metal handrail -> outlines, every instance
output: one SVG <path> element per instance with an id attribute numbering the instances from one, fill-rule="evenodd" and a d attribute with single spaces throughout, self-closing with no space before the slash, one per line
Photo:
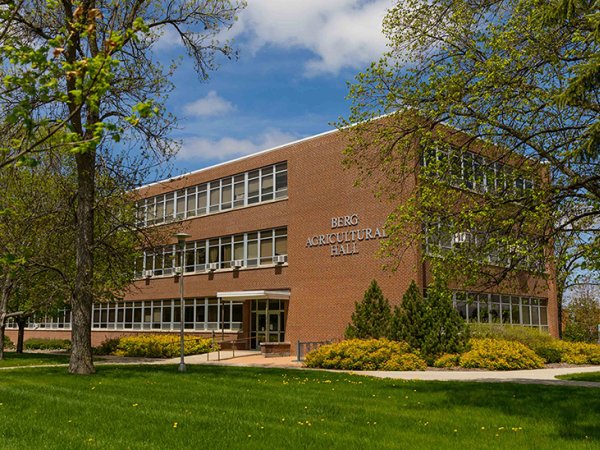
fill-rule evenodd
<path id="1" fill-rule="evenodd" d="M 297 357 L 296 362 L 304 362 L 304 355 L 309 352 L 318 348 L 323 345 L 331 344 L 334 341 L 331 339 L 327 340 L 319 341 L 305 341 L 303 342 L 299 340 L 297 342 Z M 303 352 L 303 349 L 307 351 Z"/>

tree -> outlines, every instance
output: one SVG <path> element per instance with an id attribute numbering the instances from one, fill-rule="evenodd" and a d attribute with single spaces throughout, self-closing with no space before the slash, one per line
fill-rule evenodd
<path id="1" fill-rule="evenodd" d="M 572 270 L 596 270 L 600 269 L 598 224 L 600 220 L 599 45 L 597 2 L 584 0 L 443 0 L 435 2 L 411 0 L 396 3 L 384 19 L 384 33 L 389 41 L 389 53 L 360 75 L 349 91 L 353 103 L 351 116 L 339 125 L 346 128 L 350 141 L 346 154 L 346 164 L 360 168 L 363 180 L 376 180 L 375 193 L 393 198 L 406 197 L 389 217 L 385 253 L 397 262 L 410 243 L 424 245 L 433 271 L 445 276 L 453 273 L 465 283 L 497 285 L 526 271 L 543 276 L 544 271 L 560 263 L 551 249 L 563 233 L 577 234 L 579 258 Z"/>
<path id="2" fill-rule="evenodd" d="M 114 146 L 116 142 L 125 155 L 134 150 L 143 156 L 154 155 L 162 157 L 172 154 L 177 147 L 167 136 L 175 121 L 165 113 L 164 101 L 171 86 L 169 80 L 173 67 L 162 67 L 152 51 L 164 30 L 170 27 L 180 38 L 202 79 L 214 65 L 215 52 L 229 56 L 232 50 L 226 45 L 220 45 L 215 37 L 221 28 L 230 26 L 242 4 L 235 1 L 215 0 L 154 2 L 146 0 L 109 1 L 87 0 L 13 0 L 5 3 L 0 11 L 0 58 L 3 83 L 0 93 L 0 121 L 5 140 L 0 156 L 0 168 L 21 161 L 26 161 L 43 149 L 43 143 L 64 132 L 56 145 L 74 154 L 77 182 L 75 236 L 76 261 L 72 305 L 72 349 L 69 372 L 83 374 L 93 373 L 91 345 L 91 314 L 94 290 L 95 268 L 93 250 L 96 246 L 94 211 L 96 195 L 97 161 L 101 157 L 114 161 Z M 117 162 L 127 161 L 124 157 L 116 157 Z"/>
<path id="3" fill-rule="evenodd" d="M 39 156 L 37 164 L 33 167 L 20 166 L 7 168 L 0 172 L 0 189 L 3 193 L 0 203 L 0 258 L 4 263 L 0 267 L 0 286 L 4 294 L 0 306 L 0 326 L 3 333 L 7 318 L 13 318 L 19 325 L 19 340 L 16 347 L 21 348 L 23 330 L 27 317 L 52 315 L 57 309 L 71 307 L 76 273 L 73 224 L 75 220 L 74 199 L 76 187 L 73 157 L 68 153 L 47 152 Z M 151 236 L 135 232 L 135 215 L 134 208 L 120 184 L 108 175 L 105 169 L 99 168 L 96 185 L 98 192 L 95 204 L 95 230 L 97 235 L 96 244 L 92 250 L 96 264 L 93 283 L 93 293 L 96 301 L 110 301 L 122 296 L 125 288 L 132 282 L 134 261 L 139 247 Z"/>
<path id="4" fill-rule="evenodd" d="M 598 327 L 600 324 L 600 292 L 597 286 L 590 286 L 582 286 L 575 290 L 571 299 L 566 308 L 566 322 L 563 334 L 565 340 L 591 342 L 598 342 L 599 338 L 598 333 Z"/>
<path id="5" fill-rule="evenodd" d="M 391 316 L 391 311 L 389 302 L 384 296 L 376 280 L 372 280 L 371 284 L 364 294 L 362 302 L 355 302 L 355 311 L 352 315 L 352 320 L 346 329 L 345 336 L 348 339 L 354 338 L 365 339 L 387 337 L 388 333 Z"/>
<path id="6" fill-rule="evenodd" d="M 413 281 L 404 295 L 400 307 L 395 307 L 391 325 L 390 338 L 394 340 L 405 341 L 415 350 L 419 351 L 431 364 L 436 358 L 445 353 L 457 353 L 463 350 L 468 339 L 468 332 L 466 324 L 452 304 L 452 294 L 442 283 L 438 282 L 428 289 L 426 299 L 421 294 L 419 289 Z"/>

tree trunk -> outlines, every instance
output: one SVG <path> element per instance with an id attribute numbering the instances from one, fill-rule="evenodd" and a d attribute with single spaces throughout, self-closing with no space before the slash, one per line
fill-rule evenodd
<path id="1" fill-rule="evenodd" d="M 2 321 L 0 324 L 0 360 L 4 360 L 4 346 L 5 326 L 4 319 L 2 316 Z"/>
<path id="2" fill-rule="evenodd" d="M 78 186 L 77 198 L 76 251 L 76 273 L 72 304 L 72 346 L 69 369 L 70 374 L 91 374 L 95 372 L 92 358 L 91 335 L 91 322 L 93 298 L 93 257 L 94 235 L 94 207 L 95 185 L 95 151 L 90 150 L 76 155 Z"/>
<path id="3" fill-rule="evenodd" d="M 16 352 L 17 354 L 21 354 L 23 353 L 24 341 L 25 327 L 27 319 L 21 316 L 17 318 L 16 317 L 16 321 L 18 326 L 18 332 L 16 348 Z"/>

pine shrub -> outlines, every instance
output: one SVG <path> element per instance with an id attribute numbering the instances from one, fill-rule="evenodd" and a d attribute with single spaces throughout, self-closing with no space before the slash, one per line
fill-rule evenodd
<path id="1" fill-rule="evenodd" d="M 365 293 L 362 302 L 355 302 L 355 311 L 352 315 L 352 320 L 346 329 L 345 336 L 348 339 L 358 338 L 359 339 L 376 339 L 388 336 L 391 317 L 391 309 L 388 301 L 384 296 L 376 280 L 372 280 L 371 284 Z"/>
<path id="2" fill-rule="evenodd" d="M 395 308 L 391 324 L 390 339 L 406 341 L 413 350 L 417 351 L 431 363 L 438 357 L 445 353 L 458 353 L 464 350 L 468 337 L 468 330 L 465 322 L 452 305 L 452 294 L 448 289 L 439 284 L 429 288 L 428 297 L 424 299 L 413 280 L 403 298 L 401 306 Z"/>

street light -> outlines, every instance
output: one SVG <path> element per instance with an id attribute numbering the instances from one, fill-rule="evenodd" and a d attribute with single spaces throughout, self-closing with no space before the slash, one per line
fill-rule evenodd
<path id="1" fill-rule="evenodd" d="M 186 372 L 186 367 L 184 357 L 184 326 L 185 316 L 184 293 L 184 252 L 186 239 L 190 237 L 190 235 L 186 233 L 181 232 L 174 235 L 177 238 L 180 252 L 179 265 L 180 270 L 179 277 L 180 303 L 180 364 L 178 370 L 180 372 Z"/>

